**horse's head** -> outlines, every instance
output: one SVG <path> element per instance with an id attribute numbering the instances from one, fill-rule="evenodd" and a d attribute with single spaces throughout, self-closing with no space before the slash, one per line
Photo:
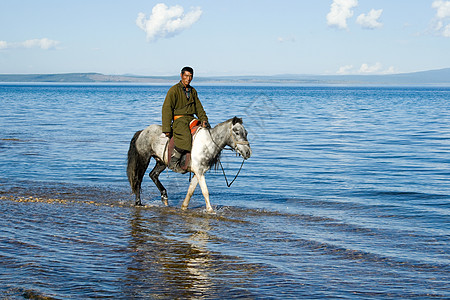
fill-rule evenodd
<path id="1" fill-rule="evenodd" d="M 245 159 L 249 159 L 252 153 L 249 143 L 247 139 L 247 130 L 244 128 L 242 119 L 235 117 L 231 121 L 231 137 L 230 146 L 237 152 Z"/>

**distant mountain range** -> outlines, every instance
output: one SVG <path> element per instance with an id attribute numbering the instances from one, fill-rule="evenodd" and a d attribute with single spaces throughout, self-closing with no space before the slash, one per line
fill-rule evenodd
<path id="1" fill-rule="evenodd" d="M 195 82 L 205 84 L 313 84 L 386 84 L 390 85 L 415 84 L 429 84 L 450 85 L 450 68 L 444 69 L 434 70 L 410 73 L 406 73 L 383 75 L 297 75 L 293 74 L 266 76 L 224 76 L 202 77 L 195 77 Z M 65 73 L 63 74 L 0 74 L 0 82 L 19 83 L 35 82 L 40 83 L 127 83 L 138 83 L 169 84 L 179 80 L 179 76 L 148 76 L 126 75 L 106 75 L 98 73 Z"/>

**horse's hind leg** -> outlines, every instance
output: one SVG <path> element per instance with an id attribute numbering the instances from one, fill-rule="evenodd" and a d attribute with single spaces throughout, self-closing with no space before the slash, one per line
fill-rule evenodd
<path id="1" fill-rule="evenodd" d="M 166 168 L 166 165 L 162 162 L 158 160 L 157 161 L 155 166 L 152 170 L 149 175 L 152 180 L 160 191 L 161 195 L 161 199 L 165 206 L 168 206 L 168 199 L 167 192 L 163 185 L 161 183 L 159 179 L 159 176 L 162 171 Z"/>
<path id="2" fill-rule="evenodd" d="M 135 205 L 138 206 L 142 206 L 141 197 L 140 193 L 141 191 L 140 187 L 136 192 L 135 197 L 136 195 L 135 200 Z"/>

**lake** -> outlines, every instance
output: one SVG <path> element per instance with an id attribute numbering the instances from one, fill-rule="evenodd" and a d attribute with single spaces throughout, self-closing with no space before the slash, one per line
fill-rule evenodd
<path id="1" fill-rule="evenodd" d="M 303 299 L 450 299 L 450 88 L 438 86 L 198 86 L 193 81 L 212 126 L 235 116 L 243 118 L 253 153 L 231 188 L 227 187 L 221 170 L 208 171 L 206 178 L 215 215 L 206 214 L 204 199 L 198 186 L 187 211 L 179 209 L 189 186 L 189 176 L 166 171 L 159 176 L 169 195 L 169 207 L 163 207 L 157 188 L 146 174 L 142 195 L 144 207 L 136 208 L 126 178 L 126 156 L 133 133 L 151 124 L 160 124 L 162 104 L 169 86 L 77 84 L 0 84 L 0 297 L 8 299 L 80 299 L 99 298 L 136 299 Z M 242 160 L 229 151 L 223 151 L 222 162 L 230 181 L 239 170 Z"/>

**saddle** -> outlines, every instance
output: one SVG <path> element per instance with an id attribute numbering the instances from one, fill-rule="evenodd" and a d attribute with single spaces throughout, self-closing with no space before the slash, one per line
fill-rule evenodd
<path id="1" fill-rule="evenodd" d="M 186 171 L 190 164 L 191 158 L 191 154 L 192 153 L 188 152 L 186 154 L 182 156 L 180 163 L 180 167 L 184 170 Z M 194 136 L 197 131 L 201 126 L 200 122 L 198 119 L 194 119 L 190 122 L 189 126 L 191 133 L 192 137 Z M 174 147 L 174 138 L 172 137 L 168 143 L 166 150 L 168 153 L 168 165 L 170 162 Z"/>

